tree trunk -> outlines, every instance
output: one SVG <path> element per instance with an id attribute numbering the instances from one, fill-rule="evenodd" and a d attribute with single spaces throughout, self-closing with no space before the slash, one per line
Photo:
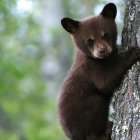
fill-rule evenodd
<path id="1" fill-rule="evenodd" d="M 115 113 L 114 116 L 114 123 L 112 135 L 112 140 L 140 140 L 140 69 L 139 62 L 137 62 L 128 72 L 128 73 L 125 77 L 121 87 L 116 91 L 114 99 L 115 99 L 113 104 L 114 104 Z M 129 47 L 134 46 L 140 46 L 140 0 L 125 0 L 125 6 L 124 25 L 122 35 L 122 45 L 125 49 L 129 49 Z"/>

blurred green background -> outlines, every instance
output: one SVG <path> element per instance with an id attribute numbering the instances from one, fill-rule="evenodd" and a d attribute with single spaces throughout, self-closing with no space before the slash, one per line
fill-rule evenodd
<path id="1" fill-rule="evenodd" d="M 58 98 L 61 83 L 72 62 L 73 54 L 73 47 L 69 34 L 64 31 L 60 24 L 61 19 L 66 16 L 76 19 L 80 19 L 92 15 L 97 15 L 105 4 L 111 1 L 107 0 L 38 0 L 0 0 L 0 140 L 66 140 L 66 139 L 60 127 L 57 112 L 57 96 Z M 118 11 L 117 22 L 120 35 L 121 32 L 122 18 L 122 1 L 112 0 L 121 9 Z M 118 44 L 122 40 L 118 37 Z"/>

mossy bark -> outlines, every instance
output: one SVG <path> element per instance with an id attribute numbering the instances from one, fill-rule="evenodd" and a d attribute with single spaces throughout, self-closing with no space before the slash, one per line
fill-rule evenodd
<path id="1" fill-rule="evenodd" d="M 115 112 L 114 117 L 114 123 L 112 135 L 112 140 L 140 140 L 140 65 L 138 61 L 128 72 L 125 77 L 123 82 L 122 83 L 120 88 L 116 91 L 113 104 Z M 122 34 L 122 45 L 126 51 L 129 47 L 140 46 L 140 0 L 125 0 L 124 2 L 125 6 L 124 23 Z"/>

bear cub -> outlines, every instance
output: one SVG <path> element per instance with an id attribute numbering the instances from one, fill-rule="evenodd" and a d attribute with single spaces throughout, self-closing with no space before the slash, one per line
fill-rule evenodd
<path id="1" fill-rule="evenodd" d="M 61 124 L 63 129 L 65 133 L 69 139 L 74 140 L 111 140 L 111 124 L 108 120 L 109 105 L 115 89 L 119 86 L 124 75 L 127 71 L 136 61 L 140 59 L 140 47 L 131 47 L 129 50 L 122 54 L 118 54 L 116 42 L 117 36 L 117 29 L 115 19 L 117 12 L 116 6 L 112 3 L 108 3 L 103 9 L 99 15 L 90 17 L 80 21 L 75 20 L 68 18 L 62 19 L 61 23 L 64 29 L 72 35 L 72 38 L 75 44 L 75 59 L 62 85 L 61 92 L 58 103 L 58 110 Z"/>

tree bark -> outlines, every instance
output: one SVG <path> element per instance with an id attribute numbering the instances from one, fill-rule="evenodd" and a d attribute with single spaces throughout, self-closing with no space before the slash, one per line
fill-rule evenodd
<path id="1" fill-rule="evenodd" d="M 140 65 L 138 61 L 128 72 L 125 77 L 123 82 L 122 83 L 120 88 L 116 91 L 113 104 L 114 106 L 115 113 L 114 114 L 114 123 L 112 135 L 112 140 L 140 140 Z M 125 0 L 125 10 L 124 21 L 124 25 L 122 33 L 122 47 L 123 45 L 125 50 L 126 50 L 133 46 L 140 46 L 140 0 Z"/>

